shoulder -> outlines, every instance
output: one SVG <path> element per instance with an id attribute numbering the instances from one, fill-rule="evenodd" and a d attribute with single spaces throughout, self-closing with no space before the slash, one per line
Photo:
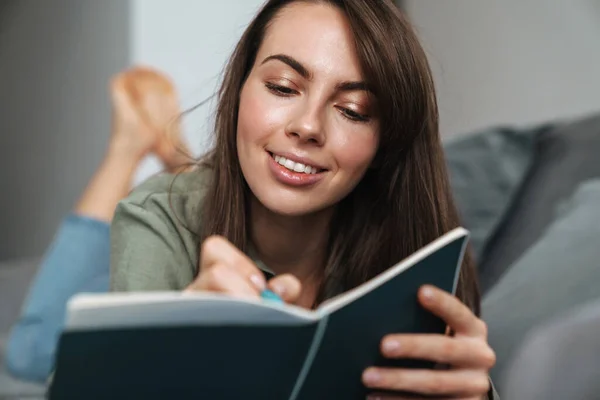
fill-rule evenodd
<path id="1" fill-rule="evenodd" d="M 205 194 L 212 177 L 211 169 L 204 167 L 192 171 L 178 174 L 162 174 L 151 177 L 133 190 L 128 197 L 119 202 L 119 208 L 137 208 L 163 214 L 170 219 L 181 222 L 193 230 L 199 229 L 199 220 L 200 210 L 204 201 Z"/>
<path id="2" fill-rule="evenodd" d="M 152 177 L 134 189 L 127 198 L 123 199 L 117 207 L 111 226 L 111 290 L 182 289 L 194 278 L 197 269 L 199 236 L 203 203 L 211 178 L 211 171 L 205 168 L 179 174 L 163 174 Z"/>

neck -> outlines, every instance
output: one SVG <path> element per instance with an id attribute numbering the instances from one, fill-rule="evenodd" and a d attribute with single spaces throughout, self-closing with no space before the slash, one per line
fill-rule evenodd
<path id="1" fill-rule="evenodd" d="M 260 259 L 277 275 L 287 273 L 292 274 L 300 280 L 303 286 L 303 291 L 312 292 L 311 287 L 315 290 L 320 282 L 327 255 L 327 245 L 329 238 L 329 226 L 332 215 L 333 209 L 327 209 L 313 214 L 294 217 L 278 215 L 265 208 L 257 199 L 253 198 L 251 205 L 251 239 Z"/>

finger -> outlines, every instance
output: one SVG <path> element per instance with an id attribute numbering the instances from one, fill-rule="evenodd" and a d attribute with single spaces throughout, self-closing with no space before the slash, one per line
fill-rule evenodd
<path id="1" fill-rule="evenodd" d="M 283 274 L 270 279 L 267 285 L 270 289 L 282 298 L 285 302 L 290 303 L 295 303 L 298 299 L 300 295 L 301 291 L 301 284 L 299 280 L 294 276 L 290 274 Z"/>
<path id="2" fill-rule="evenodd" d="M 456 297 L 449 293 L 430 285 L 425 285 L 419 290 L 418 297 L 422 305 L 434 314 L 441 318 L 458 334 L 473 336 L 487 337 L 487 329 L 483 321 L 476 317 L 470 309 Z"/>
<path id="3" fill-rule="evenodd" d="M 488 391 L 490 386 L 487 374 L 481 371 L 475 370 L 457 370 L 439 371 L 424 369 L 408 369 L 380 368 L 372 367 L 364 371 L 363 378 L 363 382 L 366 386 L 374 389 L 378 389 L 403 391 L 425 395 L 460 396 L 466 397 L 473 396 L 484 396 Z"/>
<path id="4" fill-rule="evenodd" d="M 429 400 L 433 399 L 438 400 L 469 400 L 467 399 L 460 399 L 455 397 L 451 397 L 434 396 L 436 397 L 427 396 L 427 397 L 410 394 L 404 395 L 400 394 L 376 393 L 371 394 L 367 396 L 366 400 Z"/>
<path id="5" fill-rule="evenodd" d="M 200 259 L 201 257 L 200 266 L 201 270 L 208 268 L 212 265 L 219 264 L 224 264 L 237 271 L 248 280 L 260 291 L 266 289 L 266 280 L 261 270 L 244 254 L 232 244 L 224 238 L 219 236 L 211 236 L 204 241 L 202 245 Z"/>
<path id="6" fill-rule="evenodd" d="M 397 334 L 384 337 L 381 344 L 381 351 L 384 356 L 388 358 L 400 358 L 429 360 L 444 364 L 450 364 L 455 367 L 461 367 L 482 368 L 491 369 L 494 365 L 496 361 L 496 356 L 494 352 L 485 341 L 478 338 L 463 337 L 461 338 L 445 336 L 446 335 L 424 334 L 417 335 L 407 334 Z"/>
<path id="7" fill-rule="evenodd" d="M 187 291 L 206 291 L 217 292 L 241 298 L 257 298 L 260 292 L 249 282 L 244 277 L 228 266 L 223 264 L 216 264 L 202 273 L 194 283 L 187 288 Z"/>
<path id="8" fill-rule="evenodd" d="M 440 400 L 482 400 L 482 397 L 480 396 L 465 398 L 467 397 L 460 397 L 434 396 L 436 397 L 428 396 L 427 397 L 409 394 L 405 395 L 390 395 L 385 393 L 383 394 L 375 394 L 367 396 L 367 400 L 433 400 L 431 399 Z"/>

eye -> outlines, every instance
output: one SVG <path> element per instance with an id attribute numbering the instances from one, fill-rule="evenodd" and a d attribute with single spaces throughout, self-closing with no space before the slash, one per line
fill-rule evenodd
<path id="1" fill-rule="evenodd" d="M 285 86 L 279 85 L 273 83 L 267 82 L 266 84 L 265 82 L 265 87 L 270 91 L 276 95 L 283 97 L 287 97 L 298 93 L 297 91 L 291 88 Z"/>
<path id="2" fill-rule="evenodd" d="M 344 117 L 352 121 L 357 122 L 368 122 L 371 118 L 367 115 L 361 114 L 354 111 L 350 109 L 342 107 L 337 107 L 338 109 Z"/>

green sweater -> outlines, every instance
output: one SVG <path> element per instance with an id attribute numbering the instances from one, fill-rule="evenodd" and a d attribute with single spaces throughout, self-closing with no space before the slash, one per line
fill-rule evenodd
<path id="1" fill-rule="evenodd" d="M 166 174 L 153 177 L 135 189 L 127 198 L 120 202 L 115 212 L 111 229 L 111 261 L 110 286 L 112 291 L 182 290 L 193 281 L 198 265 L 199 240 L 196 234 L 201 226 L 199 207 L 201 207 L 209 179 L 208 170 L 204 169 L 176 175 Z"/>

